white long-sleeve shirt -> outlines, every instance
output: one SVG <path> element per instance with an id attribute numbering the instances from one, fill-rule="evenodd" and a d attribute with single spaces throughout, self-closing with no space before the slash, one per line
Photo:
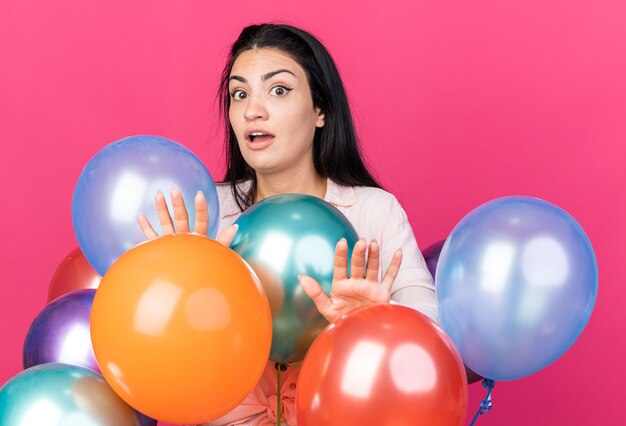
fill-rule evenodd
<path id="1" fill-rule="evenodd" d="M 365 238 L 368 242 L 374 239 L 379 243 L 380 251 L 379 281 L 390 263 L 393 255 L 398 248 L 402 248 L 403 256 L 401 267 L 392 287 L 392 302 L 411 307 L 425 314 L 435 321 L 439 322 L 433 281 L 416 241 L 405 211 L 393 195 L 379 188 L 367 187 L 349 187 L 340 185 L 328 179 L 325 200 L 341 211 L 353 225 L 359 237 Z M 241 425 L 256 426 L 276 424 L 276 396 L 277 392 L 276 371 L 273 362 L 268 362 L 266 369 L 259 383 L 242 404 L 223 417 L 210 423 L 211 426 Z M 281 398 L 283 410 L 283 424 L 290 426 L 296 425 L 295 414 L 295 389 L 300 367 L 290 367 L 287 371 L 282 373 Z M 231 225 L 242 213 L 233 196 L 230 184 L 221 182 L 217 187 L 220 209 L 219 231 Z"/>

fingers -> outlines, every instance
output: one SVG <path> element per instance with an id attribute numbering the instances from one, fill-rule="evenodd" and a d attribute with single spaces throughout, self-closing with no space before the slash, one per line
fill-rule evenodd
<path id="1" fill-rule="evenodd" d="M 334 264 L 333 281 L 347 279 L 348 275 L 348 247 L 346 239 L 342 238 L 336 245 L 335 254 Z"/>
<path id="2" fill-rule="evenodd" d="M 177 187 L 172 187 L 170 194 L 174 216 L 174 220 L 172 220 L 165 197 L 160 190 L 156 193 L 155 201 L 158 217 L 164 235 L 170 235 L 176 232 L 185 233 L 190 232 L 188 212 L 187 211 L 182 193 Z M 202 191 L 197 192 L 194 202 L 196 210 L 196 219 L 194 227 L 194 232 L 200 235 L 206 236 L 208 232 L 209 222 L 209 216 L 207 203 Z M 156 238 L 158 235 L 154 230 L 148 221 L 143 215 L 139 215 L 138 221 L 145 235 L 150 239 Z M 229 245 L 234 233 L 231 229 L 226 235 L 232 234 L 228 243 Z"/>
<path id="3" fill-rule="evenodd" d="M 402 260 L 402 250 L 398 249 L 394 254 L 392 258 L 391 263 L 389 267 L 386 272 L 381 285 L 390 291 L 394 281 L 397 276 Z"/>
<path id="4" fill-rule="evenodd" d="M 139 214 L 138 217 L 138 223 L 147 239 L 150 240 L 154 239 L 158 237 L 158 235 L 151 225 L 147 219 L 143 214 Z"/>
<path id="5" fill-rule="evenodd" d="M 172 234 L 175 232 L 174 225 L 170 216 L 165 197 L 159 189 L 155 198 L 157 212 L 162 229 L 164 235 Z"/>
<path id="6" fill-rule="evenodd" d="M 318 310 L 322 316 L 326 312 L 330 303 L 328 296 L 324 292 L 320 285 L 317 281 L 310 277 L 305 275 L 299 275 L 298 277 L 301 286 L 304 292 L 312 299 Z"/>
<path id="7" fill-rule="evenodd" d="M 367 263 L 365 279 L 371 281 L 378 281 L 378 276 L 380 264 L 380 252 L 378 244 L 376 240 L 372 240 L 369 245 Z"/>
<path id="8" fill-rule="evenodd" d="M 234 224 L 225 228 L 219 233 L 217 237 L 217 241 L 221 244 L 226 247 L 229 247 L 236 233 L 238 228 L 238 224 Z"/>
<path id="9" fill-rule="evenodd" d="M 198 191 L 195 198 L 194 203 L 195 204 L 196 216 L 194 228 L 194 232 L 198 234 L 206 236 L 208 232 L 209 220 L 209 215 L 207 203 L 202 191 Z M 230 242 L 226 244 L 228 246 Z M 218 239 L 219 242 L 219 236 Z"/>
<path id="10" fill-rule="evenodd" d="M 351 259 L 350 264 L 350 276 L 353 278 L 358 278 L 362 279 L 365 275 L 365 255 L 367 248 L 367 244 L 364 239 L 360 239 L 355 245 L 353 250 Z"/>
<path id="11" fill-rule="evenodd" d="M 189 232 L 189 228 L 188 213 L 184 202 L 183 197 L 179 189 L 173 186 L 170 193 L 174 214 L 175 226 L 175 230 L 181 233 L 185 233 Z"/>

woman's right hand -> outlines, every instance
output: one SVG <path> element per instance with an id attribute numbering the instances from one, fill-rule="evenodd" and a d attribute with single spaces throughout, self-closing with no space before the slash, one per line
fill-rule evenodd
<path id="1" fill-rule="evenodd" d="M 170 193 L 174 214 L 174 220 L 172 220 L 166 201 L 165 197 L 161 191 L 158 191 L 155 199 L 157 211 L 162 230 L 164 235 L 170 235 L 176 233 L 190 233 L 188 215 L 182 194 L 178 188 L 174 187 Z M 202 192 L 198 191 L 194 200 L 196 215 L 193 235 L 194 234 L 206 236 L 208 231 L 209 221 L 209 214 L 206 200 Z M 216 239 L 219 243 L 227 247 L 229 246 L 233 239 L 237 230 L 237 225 L 232 225 L 222 230 L 218 235 Z M 160 237 L 143 214 L 139 214 L 138 218 L 138 222 L 148 241 Z"/>

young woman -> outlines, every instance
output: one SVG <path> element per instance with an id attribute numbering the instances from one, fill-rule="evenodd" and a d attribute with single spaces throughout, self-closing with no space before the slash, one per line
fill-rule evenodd
<path id="1" fill-rule="evenodd" d="M 246 208 L 269 196 L 286 193 L 308 194 L 324 199 L 339 209 L 351 222 L 361 238 L 354 248 L 352 258 L 347 259 L 348 247 L 345 240 L 337 242 L 332 292 L 327 296 L 316 281 L 306 276 L 301 277 L 300 284 L 326 319 L 332 321 L 356 308 L 373 304 L 394 302 L 415 308 L 438 321 L 433 283 L 417 245 L 405 212 L 393 195 L 383 190 L 367 169 L 360 155 L 346 93 L 334 62 L 325 47 L 309 33 L 288 25 L 263 24 L 246 27 L 232 46 L 222 77 L 220 95 L 225 122 L 228 160 L 225 182 L 218 185 L 220 214 L 218 242 L 228 245 L 236 232 L 233 223 Z M 276 413 L 277 401 L 276 371 L 274 364 L 269 362 L 262 379 L 247 399 L 232 412 L 209 424 L 217 426 L 241 424 L 252 425 L 274 424 L 280 415 L 286 425 L 296 425 L 295 388 L 299 368 L 289 367 L 281 376 L 284 383 L 281 387 L 282 413 Z M 156 202 L 163 233 L 190 232 L 186 208 L 179 190 L 173 189 L 171 194 L 174 216 L 172 220 L 162 193 L 157 194 Z M 200 192 L 195 199 L 196 217 L 195 232 L 206 235 L 209 218 L 205 199 Z M 155 238 L 157 234 L 143 216 L 138 220 L 148 238 Z M 349 261 L 352 275 L 347 275 Z"/>

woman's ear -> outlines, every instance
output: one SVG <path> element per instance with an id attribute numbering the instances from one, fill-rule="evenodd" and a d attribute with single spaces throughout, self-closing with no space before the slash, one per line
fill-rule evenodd
<path id="1" fill-rule="evenodd" d="M 320 108 L 316 107 L 317 116 L 316 123 L 316 127 L 320 128 L 323 127 L 324 127 L 325 121 L 325 115 L 321 110 Z"/>

